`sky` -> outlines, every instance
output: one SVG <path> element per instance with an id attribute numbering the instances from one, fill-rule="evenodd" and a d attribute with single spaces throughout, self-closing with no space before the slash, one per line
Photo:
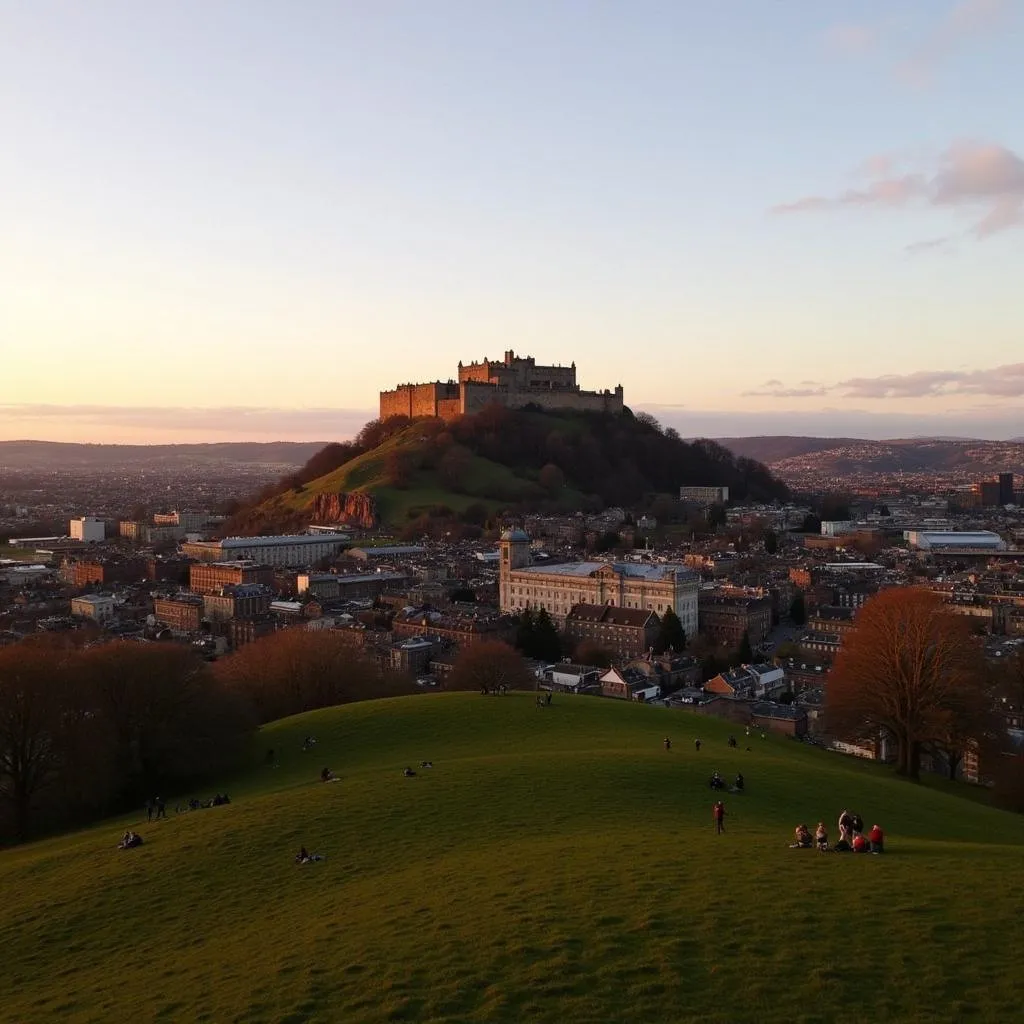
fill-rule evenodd
<path id="1" fill-rule="evenodd" d="M 402 382 L 451 378 L 458 364 L 514 350 L 545 363 L 576 363 L 583 388 L 625 387 L 626 402 L 689 435 L 798 434 L 875 437 L 946 435 L 1003 438 L 1024 435 L 1024 61 L 1024 0 L 798 0 L 715 3 L 692 0 L 177 0 L 172 5 L 121 0 L 0 0 L 0 438 L 148 442 L 343 438 L 376 413 L 378 391 Z"/>

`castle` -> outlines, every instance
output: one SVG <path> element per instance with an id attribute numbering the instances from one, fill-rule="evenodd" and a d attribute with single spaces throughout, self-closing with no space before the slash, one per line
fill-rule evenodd
<path id="1" fill-rule="evenodd" d="M 393 416 L 434 417 L 450 420 L 462 415 L 479 411 L 489 404 L 497 404 L 512 408 L 523 408 L 531 404 L 546 409 L 567 409 L 620 414 L 624 406 L 622 386 L 600 392 L 581 390 L 576 381 L 576 366 L 539 366 L 533 357 L 518 358 L 512 350 L 505 352 L 503 362 L 486 360 L 465 365 L 460 361 L 457 381 L 399 385 L 395 390 L 380 392 L 380 419 Z"/>

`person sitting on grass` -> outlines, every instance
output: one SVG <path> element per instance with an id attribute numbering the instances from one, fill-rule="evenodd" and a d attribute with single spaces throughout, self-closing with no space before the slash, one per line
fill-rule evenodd
<path id="1" fill-rule="evenodd" d="M 719 774 L 716 770 L 712 776 L 709 783 L 710 787 L 714 790 L 720 790 L 725 788 L 724 782 Z"/>
<path id="2" fill-rule="evenodd" d="M 432 768 L 433 766 L 431 761 L 420 761 L 420 768 Z"/>
<path id="3" fill-rule="evenodd" d="M 815 834 L 815 841 L 817 849 L 822 852 L 827 852 L 829 848 L 829 842 L 827 830 L 823 823 L 819 821 Z"/>
<path id="4" fill-rule="evenodd" d="M 795 849 L 809 849 L 812 845 L 812 837 L 808 827 L 804 824 L 796 826 L 795 833 L 795 842 L 789 847 Z"/>
<path id="5" fill-rule="evenodd" d="M 131 830 L 127 830 L 119 844 L 119 849 L 129 849 L 141 846 L 143 841 L 140 835 Z"/>
<path id="6" fill-rule="evenodd" d="M 745 787 L 745 781 L 742 773 L 737 773 L 734 786 L 734 792 L 743 792 Z"/>
<path id="7" fill-rule="evenodd" d="M 851 846 L 854 853 L 869 853 L 869 843 L 861 833 L 854 836 Z"/>
<path id="8" fill-rule="evenodd" d="M 874 854 L 880 854 L 884 852 L 884 834 L 882 829 L 876 824 L 871 827 L 871 829 L 868 834 L 868 838 L 870 847 L 870 852 Z"/>
<path id="9" fill-rule="evenodd" d="M 315 862 L 318 862 L 324 859 L 323 856 L 315 853 L 310 854 L 303 845 L 295 858 L 295 864 L 303 864 Z"/>
<path id="10" fill-rule="evenodd" d="M 329 767 L 324 767 L 321 772 L 320 777 L 321 781 L 324 782 L 332 781 L 335 777 L 333 772 Z"/>
<path id="11" fill-rule="evenodd" d="M 402 773 L 404 777 L 412 777 L 416 775 L 415 771 L 413 771 L 410 767 L 406 767 Z"/>

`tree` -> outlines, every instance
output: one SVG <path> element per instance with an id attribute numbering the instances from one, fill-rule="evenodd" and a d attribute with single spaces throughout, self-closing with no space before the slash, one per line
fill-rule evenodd
<path id="1" fill-rule="evenodd" d="M 469 449 L 459 444 L 455 444 L 448 448 L 440 460 L 438 468 L 439 474 L 446 487 L 454 491 L 462 491 L 472 462 L 472 454 Z"/>
<path id="2" fill-rule="evenodd" d="M 541 486 L 553 497 L 557 495 L 562 489 L 565 483 L 565 475 L 558 465 L 551 463 L 547 463 L 540 471 L 538 479 Z"/>
<path id="3" fill-rule="evenodd" d="M 775 555 L 778 550 L 778 538 L 776 533 L 770 530 L 766 530 L 763 536 L 763 540 L 766 554 L 771 555 Z"/>
<path id="4" fill-rule="evenodd" d="M 896 743 L 896 772 L 916 780 L 919 776 L 921 745 L 951 740 L 951 722 L 959 718 L 958 731 L 983 730 L 991 703 L 980 645 L 966 617 L 952 614 L 939 596 L 920 588 L 891 588 L 874 595 L 859 611 L 854 629 L 842 646 L 826 690 L 826 718 L 830 731 L 856 739 L 881 730 Z"/>
<path id="5" fill-rule="evenodd" d="M 725 525 L 727 519 L 725 506 L 721 504 L 714 504 L 707 511 L 706 518 L 709 529 L 713 531 L 719 527 Z"/>
<path id="6" fill-rule="evenodd" d="M 654 646 L 654 653 L 662 654 L 670 650 L 680 653 L 685 651 L 687 638 L 680 619 L 673 609 L 669 606 L 661 617 L 659 631 Z"/>
<path id="7" fill-rule="evenodd" d="M 821 518 L 810 512 L 804 519 L 801 526 L 800 531 L 804 533 L 820 534 L 821 526 Z"/>
<path id="8" fill-rule="evenodd" d="M 806 621 L 806 606 L 804 596 L 802 592 L 798 592 L 793 598 L 789 607 L 789 617 L 794 624 L 800 626 L 804 625 Z"/>
<path id="9" fill-rule="evenodd" d="M 612 667 L 613 659 L 611 653 L 596 641 L 587 639 L 580 642 L 576 647 L 573 655 L 577 664 L 606 668 Z"/>
<path id="10" fill-rule="evenodd" d="M 548 613 L 545 608 L 541 608 L 534 619 L 533 630 L 533 647 L 531 656 L 539 660 L 552 662 L 558 660 L 562 655 L 562 646 L 560 637 Z"/>
<path id="11" fill-rule="evenodd" d="M 735 656 L 735 660 L 740 664 L 749 664 L 753 659 L 753 653 L 749 633 L 745 631 L 738 646 Z"/>
<path id="12" fill-rule="evenodd" d="M 532 652 L 534 648 L 534 616 L 532 610 L 528 607 L 523 610 L 519 616 L 514 644 L 521 653 L 532 657 Z"/>
<path id="13" fill-rule="evenodd" d="M 53 782 L 62 765 L 62 697 L 65 690 L 66 658 L 60 651 L 11 647 L 0 650 L 0 799 L 7 806 L 17 838 L 23 840 L 29 835 L 34 803 L 41 792 Z"/>
<path id="14" fill-rule="evenodd" d="M 465 648 L 458 656 L 451 672 L 445 681 L 445 688 L 452 690 L 481 690 L 485 688 L 492 690 L 504 686 L 511 690 L 534 689 L 534 680 L 522 656 L 514 649 L 501 641 L 487 641 Z"/>

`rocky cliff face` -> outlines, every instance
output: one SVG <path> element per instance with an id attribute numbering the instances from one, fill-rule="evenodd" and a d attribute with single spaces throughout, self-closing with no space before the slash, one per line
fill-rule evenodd
<path id="1" fill-rule="evenodd" d="M 336 523 L 371 528 L 379 524 L 376 503 L 373 495 L 363 492 L 342 492 L 335 494 L 322 494 L 315 496 L 312 507 L 312 522 L 316 523 L 331 524 Z"/>

